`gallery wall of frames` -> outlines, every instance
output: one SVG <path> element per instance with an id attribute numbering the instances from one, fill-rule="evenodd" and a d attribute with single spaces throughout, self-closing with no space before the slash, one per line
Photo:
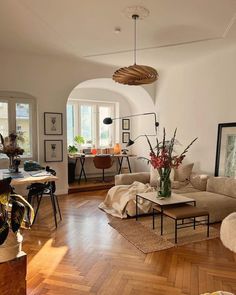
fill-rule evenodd
<path id="1" fill-rule="evenodd" d="M 44 156 L 45 162 L 62 162 L 63 160 L 63 140 L 51 138 L 52 135 L 54 137 L 56 136 L 63 135 L 63 114 L 59 113 L 45 112 L 44 115 L 44 135 L 49 136 L 50 136 L 50 138 L 45 140 L 44 141 Z"/>

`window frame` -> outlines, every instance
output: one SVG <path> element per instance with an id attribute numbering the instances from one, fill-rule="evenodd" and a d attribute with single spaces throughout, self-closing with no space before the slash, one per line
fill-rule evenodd
<path id="1" fill-rule="evenodd" d="M 93 124 L 92 133 L 92 141 L 93 141 L 92 145 L 96 145 L 95 146 L 100 149 L 102 148 L 106 148 L 109 146 L 100 146 L 99 141 L 99 107 L 110 107 L 111 109 L 111 117 L 114 118 L 116 114 L 117 110 L 117 102 L 113 101 L 112 102 L 93 100 L 70 99 L 69 99 L 67 103 L 67 105 L 73 105 L 74 127 L 74 136 L 78 134 L 81 134 L 81 126 L 79 120 L 80 107 L 83 105 L 92 106 L 92 126 Z M 112 130 L 111 132 L 112 134 L 112 145 L 113 145 L 120 140 L 118 139 L 117 138 L 117 132 L 116 132 L 118 127 L 116 122 L 115 120 L 111 126 Z M 80 146 L 84 147 L 82 148 L 91 147 L 91 146 L 86 143 Z"/>
<path id="2" fill-rule="evenodd" d="M 16 131 L 17 126 L 16 125 L 17 120 L 16 115 L 16 105 L 17 103 L 22 104 L 29 104 L 29 130 L 31 146 L 31 156 L 23 155 L 21 157 L 22 160 L 28 160 L 33 159 L 37 160 L 37 120 L 33 120 L 33 117 L 36 116 L 36 102 L 34 98 L 30 98 L 18 96 L 16 95 L 12 96 L 8 96 L 0 95 L 0 102 L 4 102 L 8 103 L 8 133 L 13 132 L 11 131 Z M 1 158 L 0 161 L 5 160 L 4 158 Z"/>

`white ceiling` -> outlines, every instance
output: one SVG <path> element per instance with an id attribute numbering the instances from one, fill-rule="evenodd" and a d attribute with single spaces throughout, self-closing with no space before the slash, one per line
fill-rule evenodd
<path id="1" fill-rule="evenodd" d="M 103 63 L 118 65 L 127 65 L 133 63 L 133 21 L 124 16 L 123 11 L 127 6 L 138 5 L 145 6 L 150 12 L 149 17 L 138 21 L 137 39 L 138 43 L 137 63 L 151 65 L 156 67 L 211 53 L 216 50 L 236 44 L 236 0 L 148 0 L 142 1 L 122 0 L 0 0 L 0 17 L 1 21 L 0 32 L 0 49 L 30 52 L 40 54 L 55 54 L 76 56 Z M 121 34 L 115 34 L 114 30 L 117 26 L 121 28 Z M 176 45 L 181 43 L 185 45 Z"/>

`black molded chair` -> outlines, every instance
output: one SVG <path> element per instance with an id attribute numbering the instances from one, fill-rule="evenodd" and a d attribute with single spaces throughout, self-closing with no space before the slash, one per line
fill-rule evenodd
<path id="1" fill-rule="evenodd" d="M 57 227 L 57 213 L 59 213 L 60 220 L 62 220 L 62 218 L 58 200 L 57 196 L 55 194 L 56 189 L 56 185 L 54 181 L 50 181 L 52 182 L 40 183 L 33 183 L 29 186 L 26 188 L 29 190 L 28 195 L 28 202 L 32 205 L 34 205 L 34 200 L 36 197 L 37 201 L 35 215 L 33 223 L 35 222 L 41 202 L 41 201 L 44 196 L 48 196 L 50 197 L 53 211 L 56 229 Z M 51 173 L 52 175 L 56 176 L 56 174 L 55 170 L 51 169 L 47 166 L 46 171 Z"/>
<path id="2" fill-rule="evenodd" d="M 102 178 L 103 183 L 105 180 L 105 174 L 104 170 L 107 169 L 111 168 L 113 164 L 113 158 L 112 156 L 108 154 L 103 154 L 105 155 L 96 155 L 93 160 L 94 164 L 94 166 L 98 169 L 102 169 L 103 173 Z"/>

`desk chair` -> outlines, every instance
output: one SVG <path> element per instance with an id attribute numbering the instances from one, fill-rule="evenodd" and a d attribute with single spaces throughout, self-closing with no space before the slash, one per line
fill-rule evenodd
<path id="1" fill-rule="evenodd" d="M 37 200 L 35 215 L 33 222 L 34 223 L 38 213 L 39 208 L 41 203 L 42 197 L 46 196 L 50 196 L 53 211 L 55 224 L 55 225 L 57 229 L 57 209 L 59 214 L 60 220 L 62 220 L 62 218 L 58 200 L 57 196 L 55 194 L 56 189 L 56 185 L 54 181 L 50 181 L 52 182 L 40 183 L 33 183 L 29 186 L 26 188 L 29 190 L 28 195 L 28 202 L 33 205 L 32 203 L 34 203 L 34 198 L 38 199 Z M 51 169 L 47 166 L 46 171 L 51 173 L 52 175 L 56 176 L 56 174 L 55 170 Z"/>
<path id="2" fill-rule="evenodd" d="M 103 173 L 102 177 L 102 181 L 105 182 L 105 175 L 104 170 L 107 169 L 111 168 L 113 164 L 113 158 L 112 156 L 108 154 L 103 154 L 105 155 L 96 155 L 93 160 L 94 164 L 94 166 L 98 169 L 102 169 Z"/>

